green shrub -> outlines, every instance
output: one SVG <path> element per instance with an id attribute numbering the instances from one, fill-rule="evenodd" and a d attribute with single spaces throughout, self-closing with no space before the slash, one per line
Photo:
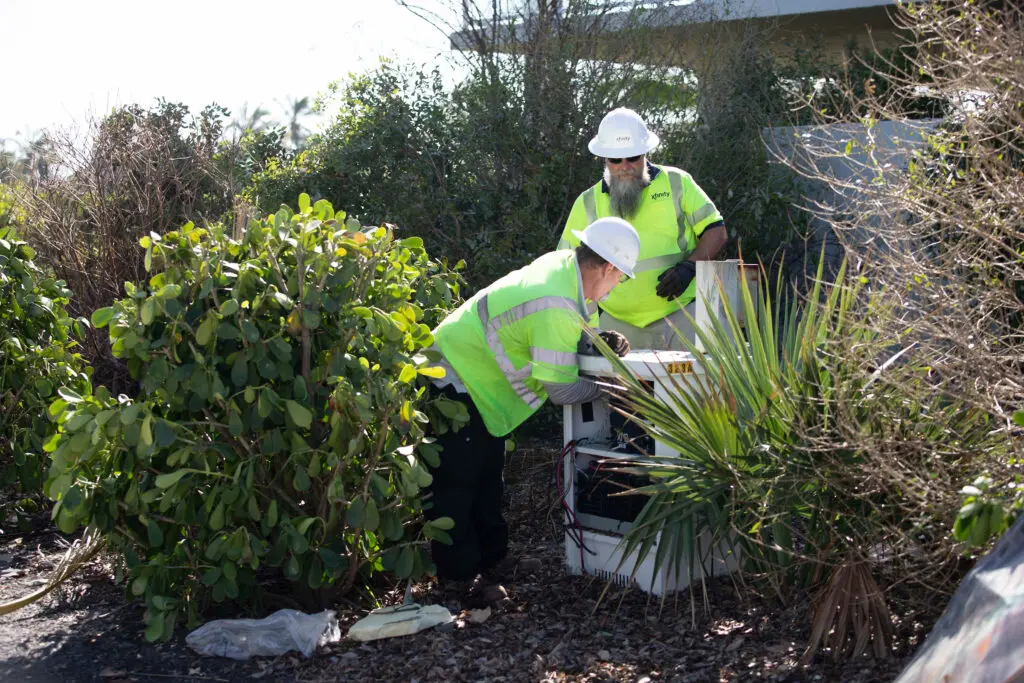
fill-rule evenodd
<path id="1" fill-rule="evenodd" d="M 43 442 L 56 426 L 47 419 L 46 408 L 55 399 L 58 386 L 68 386 L 80 393 L 89 393 L 89 381 L 82 358 L 72 351 L 77 344 L 72 335 L 81 328 L 83 321 L 72 321 L 65 309 L 71 294 L 63 283 L 45 275 L 35 263 L 33 248 L 13 236 L 11 227 L 0 227 L 0 486 L 25 494 L 40 493 L 47 460 L 42 449 Z"/>
<path id="2" fill-rule="evenodd" d="M 416 378 L 443 372 L 430 364 L 431 329 L 457 301 L 459 286 L 455 274 L 429 259 L 419 238 L 396 240 L 388 227 L 363 230 L 324 200 L 313 205 L 302 194 L 297 215 L 286 208 L 251 224 L 240 241 L 229 237 L 220 225 L 204 231 L 189 224 L 177 231 L 141 239 L 153 275 L 145 289 L 126 285 L 128 297 L 92 315 L 95 326 L 109 326 L 115 356 L 124 359 L 141 388 L 138 399 L 113 398 L 102 388 L 92 398 L 65 391 L 51 408 L 63 430 L 49 445 L 54 457 L 47 493 L 57 502 L 53 514 L 62 530 L 93 524 L 126 554 L 131 594 L 145 597 L 148 639 L 169 638 L 180 615 L 193 625 L 210 601 L 253 599 L 268 566 L 291 581 L 299 602 L 318 605 L 378 572 L 389 571 L 401 579 L 431 572 L 424 537 L 445 539 L 448 518 L 420 525 L 421 491 L 431 480 L 425 464 L 437 461 L 437 448 L 425 435 L 424 388 Z M 430 413 L 465 419 L 449 401 Z"/>
<path id="3" fill-rule="evenodd" d="M 12 192 L 7 186 L 0 184 L 0 229 L 5 228 L 12 228 L 20 225 L 24 223 L 24 212 L 16 205 L 15 198 Z M 12 237 L 15 233 L 9 232 L 8 237 Z"/>
<path id="4" fill-rule="evenodd" d="M 973 549 L 984 549 L 994 540 L 998 540 L 1016 520 L 1024 509 L 1024 478 L 1020 473 L 1020 459 L 1008 458 L 1003 467 L 991 467 L 991 462 L 987 463 L 986 471 L 960 490 L 960 494 L 963 498 L 963 504 L 953 523 L 953 535 L 959 541 L 965 542 Z M 994 480 L 992 474 L 1004 475 L 1008 469 L 1013 473 L 1004 481 Z M 1019 421 L 1024 422 L 1024 415 L 1019 414 Z"/>

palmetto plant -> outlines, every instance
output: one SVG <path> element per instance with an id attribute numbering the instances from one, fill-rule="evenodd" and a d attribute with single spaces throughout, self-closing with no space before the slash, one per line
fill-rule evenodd
<path id="1" fill-rule="evenodd" d="M 651 484 L 635 491 L 650 498 L 623 541 L 625 563 L 640 563 L 653 554 L 656 570 L 700 577 L 713 552 L 736 552 L 743 566 L 738 581 L 754 578 L 785 600 L 796 590 L 817 590 L 808 656 L 822 645 L 832 646 L 834 655 L 859 654 L 871 646 L 878 657 L 891 650 L 892 622 L 875 574 L 922 554 L 917 540 L 931 534 L 947 538 L 944 529 L 935 533 L 936 489 L 956 490 L 944 480 L 958 460 L 943 455 L 985 440 L 985 417 L 948 400 L 917 401 L 911 391 L 924 385 L 926 374 L 911 351 L 879 331 L 883 327 L 863 325 L 866 314 L 884 319 L 886 312 L 863 279 L 849 276 L 844 265 L 834 284 L 822 284 L 821 272 L 807 297 L 785 296 L 780 280 L 773 292 L 751 293 L 742 282 L 740 306 L 745 314 L 745 329 L 726 304 L 726 320 L 697 331 L 703 351 L 689 343 L 705 373 L 668 376 L 669 401 L 656 397 L 614 354 L 605 354 L 617 370 L 621 386 L 613 391 L 622 412 L 640 424 L 653 438 L 678 452 L 675 457 L 652 457 L 630 467 L 649 476 Z"/>

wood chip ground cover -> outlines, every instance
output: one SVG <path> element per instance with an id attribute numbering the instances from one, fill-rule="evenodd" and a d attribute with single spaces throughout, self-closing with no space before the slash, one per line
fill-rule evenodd
<path id="1" fill-rule="evenodd" d="M 50 597 L 0 620 L 0 681 L 99 681 L 109 683 L 187 681 L 558 681 L 673 681 L 684 682 L 761 681 L 838 681 L 857 683 L 893 680 L 932 621 L 903 613 L 897 628 L 900 637 L 894 657 L 884 661 L 868 659 L 835 666 L 824 652 L 804 666 L 797 663 L 807 642 L 807 601 L 785 607 L 769 600 L 740 600 L 729 580 L 715 582 L 708 595 L 709 610 L 702 609 L 700 596 L 694 617 L 686 594 L 661 604 L 638 590 L 614 590 L 598 605 L 604 583 L 566 573 L 552 482 L 552 451 L 531 448 L 512 457 L 507 473 L 513 552 L 543 559 L 543 572 L 509 586 L 510 602 L 486 616 L 463 611 L 452 629 L 363 644 L 345 641 L 322 648 L 308 661 L 295 653 L 245 662 L 199 657 L 185 646 L 183 628 L 170 643 L 153 645 L 143 640 L 140 604 L 125 602 L 122 588 L 114 584 L 110 557 L 99 559 Z M 22 533 L 7 527 L 0 536 L 0 602 L 25 594 L 39 586 L 65 549 L 68 540 L 42 522 L 40 531 Z M 364 604 L 336 605 L 343 632 L 370 608 Z M 428 584 L 413 587 L 417 601 L 428 600 Z M 402 591 L 396 588 L 383 596 L 388 604 L 401 601 Z"/>

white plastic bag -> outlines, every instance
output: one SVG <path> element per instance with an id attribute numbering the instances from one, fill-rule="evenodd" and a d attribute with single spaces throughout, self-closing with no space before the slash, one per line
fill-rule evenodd
<path id="1" fill-rule="evenodd" d="M 254 656 L 276 656 L 291 650 L 297 650 L 307 657 L 311 656 L 319 644 L 339 641 L 340 631 L 334 611 L 328 610 L 312 615 L 289 609 L 282 609 L 260 620 L 246 619 L 218 620 L 207 623 L 187 635 L 186 644 L 200 655 L 226 657 L 238 660 L 244 660 Z"/>

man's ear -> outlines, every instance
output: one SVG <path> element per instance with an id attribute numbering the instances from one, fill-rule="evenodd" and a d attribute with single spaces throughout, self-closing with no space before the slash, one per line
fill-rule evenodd
<path id="1" fill-rule="evenodd" d="M 617 268 L 609 262 L 605 262 L 602 268 L 602 275 L 605 277 L 609 276 Z"/>

